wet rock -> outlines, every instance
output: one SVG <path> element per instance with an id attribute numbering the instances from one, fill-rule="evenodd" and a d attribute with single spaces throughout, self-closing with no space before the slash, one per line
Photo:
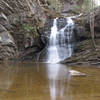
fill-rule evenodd
<path id="1" fill-rule="evenodd" d="M 5 60 L 6 59 L 15 58 L 13 57 L 17 56 L 17 47 L 16 46 L 13 38 L 5 28 L 1 25 L 0 26 L 0 59 Z"/>
<path id="2" fill-rule="evenodd" d="M 38 53 L 41 51 L 40 48 L 36 47 L 38 46 L 34 46 L 29 48 L 28 48 L 22 53 L 21 54 L 19 57 L 19 60 L 23 61 L 27 61 L 25 60 L 30 61 L 28 60 L 39 61 L 37 60 L 38 56 Z"/>
<path id="3" fill-rule="evenodd" d="M 84 26 L 76 25 L 75 26 L 74 31 L 76 40 L 78 41 L 82 41 L 88 38 L 89 38 L 89 34 L 88 36 L 86 30 Z"/>
<path id="4" fill-rule="evenodd" d="M 67 23 L 66 18 L 59 18 L 57 21 L 58 31 L 63 28 L 64 28 Z"/>
<path id="5" fill-rule="evenodd" d="M 71 76 L 88 76 L 86 74 L 75 70 L 71 70 L 69 71 Z"/>
<path id="6" fill-rule="evenodd" d="M 48 19 L 45 24 L 44 27 L 40 33 L 41 39 L 45 45 L 47 45 L 49 41 L 49 39 L 51 32 L 51 28 L 53 25 L 53 19 Z"/>
<path id="7" fill-rule="evenodd" d="M 95 11 L 95 31 L 100 32 L 100 7 L 98 7 Z"/>

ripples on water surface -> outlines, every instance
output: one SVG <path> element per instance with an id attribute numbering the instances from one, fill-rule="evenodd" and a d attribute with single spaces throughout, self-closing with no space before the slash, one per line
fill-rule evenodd
<path id="1" fill-rule="evenodd" d="M 78 67 L 80 66 L 74 67 L 67 67 L 66 65 L 56 64 L 41 64 L 29 63 L 17 64 L 13 63 L 15 64 L 4 64 L 0 65 L 0 100 L 100 100 L 100 69 L 97 67 Z M 87 76 L 72 76 L 70 73 L 70 69 L 76 70 L 87 74 Z"/>

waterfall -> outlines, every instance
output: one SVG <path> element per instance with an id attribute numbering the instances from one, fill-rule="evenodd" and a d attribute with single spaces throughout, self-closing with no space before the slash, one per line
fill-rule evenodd
<path id="1" fill-rule="evenodd" d="M 71 56 L 72 54 L 72 46 L 71 41 L 73 32 L 74 24 L 73 20 L 69 17 L 70 18 L 66 18 L 66 25 L 64 27 L 59 30 L 57 24 L 58 26 L 58 20 L 59 20 L 58 18 L 54 19 L 53 24 L 52 28 L 51 26 L 51 31 L 49 43 L 48 48 L 48 53 L 47 57 L 48 55 L 47 62 L 50 63 L 57 63 Z"/>
<path id="2" fill-rule="evenodd" d="M 59 62 L 60 58 L 59 59 L 59 54 L 57 48 L 58 50 L 57 45 L 57 36 L 58 32 L 57 29 L 58 31 L 57 26 L 57 19 L 58 18 L 54 19 L 53 26 L 51 29 L 51 33 L 50 38 L 48 50 L 48 61 L 46 62 L 50 63 L 48 62 L 53 62 L 54 63 Z"/>

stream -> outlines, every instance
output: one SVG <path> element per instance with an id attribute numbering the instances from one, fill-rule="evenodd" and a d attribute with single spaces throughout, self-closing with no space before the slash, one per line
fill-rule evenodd
<path id="1" fill-rule="evenodd" d="M 61 64 L 55 64 L 33 63 L 29 62 L 27 63 L 13 63 L 1 64 L 0 67 L 0 100 L 100 100 L 100 67 L 92 66 L 74 66 L 74 67 Z M 79 75 L 77 72 L 75 73 L 77 74 L 73 74 L 72 71 L 75 71 L 75 70 L 81 72 Z M 84 73 L 87 75 L 83 75 L 81 73 Z"/>

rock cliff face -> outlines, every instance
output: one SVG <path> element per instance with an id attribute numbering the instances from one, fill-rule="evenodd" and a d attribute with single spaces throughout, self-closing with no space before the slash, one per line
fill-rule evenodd
<path id="1" fill-rule="evenodd" d="M 100 64 L 99 61 L 100 63 L 100 7 L 98 7 L 94 9 L 95 14 L 94 19 L 94 28 L 95 32 L 94 36 L 95 34 L 94 40 L 96 44 L 96 45 L 95 49 L 93 46 L 93 42 L 91 38 L 90 25 L 90 21 L 89 16 L 90 16 L 92 12 L 88 14 L 87 15 L 87 16 L 82 17 L 76 20 L 77 26 L 76 24 L 75 32 L 77 36 L 77 47 L 75 51 L 75 52 L 71 58 L 64 61 L 65 64 L 65 62 L 68 63 L 74 63 L 78 64 L 77 63 L 81 64 L 85 62 L 87 63 L 96 64 Z"/>
<path id="2" fill-rule="evenodd" d="M 43 46 L 42 42 L 41 41 L 40 36 L 38 30 L 39 32 L 39 27 L 44 25 L 43 24 L 45 23 L 46 19 L 47 18 L 45 13 L 43 9 L 39 4 L 40 3 L 34 0 L 14 0 L 16 1 L 8 0 L 0 0 L 0 33 L 3 29 L 4 30 L 3 33 L 1 33 L 0 34 L 1 35 L 0 40 L 1 38 L 0 45 L 0 49 L 2 53 L 0 53 L 0 58 L 2 59 L 7 58 L 11 58 L 15 56 L 17 56 L 15 52 L 17 52 L 16 51 L 18 47 L 18 52 L 21 57 L 24 55 L 27 56 L 28 54 L 28 52 L 26 51 L 32 52 L 33 49 L 33 52 L 39 52 Z M 9 44 L 6 39 L 1 40 L 4 36 L 5 39 L 8 34 L 9 35 L 8 37 L 9 39 L 7 39 L 12 41 L 10 41 Z M 4 50 L 3 45 L 5 45 L 5 49 L 6 47 L 8 48 Z M 12 38 L 10 38 L 11 36 L 14 40 L 13 42 L 11 39 Z M 5 43 L 5 42 L 7 42 L 7 47 Z M 9 50 L 12 49 L 11 51 Z M 14 48 L 15 46 L 15 50 Z"/>
<path id="3" fill-rule="evenodd" d="M 16 55 L 17 57 L 17 47 L 16 46 L 13 38 L 5 28 L 1 25 L 0 26 L 0 60 L 10 59 L 15 57 Z"/>
<path id="4" fill-rule="evenodd" d="M 62 17 L 74 15 L 80 13 L 80 9 L 82 11 L 81 7 L 84 3 L 83 0 L 13 0 L 0 0 L 0 34 L 2 34 L 2 29 L 4 29 L 3 33 L 7 34 L 2 36 L 5 37 L 8 33 L 11 38 L 9 39 L 13 42 L 9 43 L 11 42 L 7 43 L 12 46 L 11 47 L 7 47 L 7 53 L 4 52 L 1 54 L 0 52 L 0 58 L 2 58 L 2 59 L 7 57 L 7 58 L 16 56 L 17 49 L 18 47 L 18 52 L 20 56 L 21 59 L 27 59 L 27 56 L 29 59 L 33 59 L 45 46 L 48 40 L 49 34 L 48 36 L 48 32 L 50 35 L 50 28 L 45 26 L 52 26 L 52 19 L 56 17 Z M 75 31 L 78 42 L 79 41 L 81 40 L 81 41 L 91 38 L 90 33 L 89 21 L 88 17 L 80 17 L 79 19 L 75 19 L 76 23 Z M 96 9 L 95 16 L 95 26 L 96 34 L 95 34 L 97 38 L 99 37 L 100 27 L 100 9 Z M 5 40 L 1 42 L 0 43 L 1 52 L 3 48 L 3 45 L 2 45 Z M 9 54 L 8 52 L 9 50 L 8 50 L 9 48 L 12 49 L 10 52 Z M 5 54 L 10 56 L 4 56 L 4 57 L 1 55 L 4 54 Z M 59 27 L 63 27 L 63 25 L 59 25 Z M 14 41 L 12 41 L 11 37 L 13 37 Z M 1 37 L 0 39 L 2 40 Z M 88 0 L 84 0 L 86 1 Z M 81 6 L 78 6 L 79 5 Z M 12 52 L 14 53 L 11 53 Z"/>

